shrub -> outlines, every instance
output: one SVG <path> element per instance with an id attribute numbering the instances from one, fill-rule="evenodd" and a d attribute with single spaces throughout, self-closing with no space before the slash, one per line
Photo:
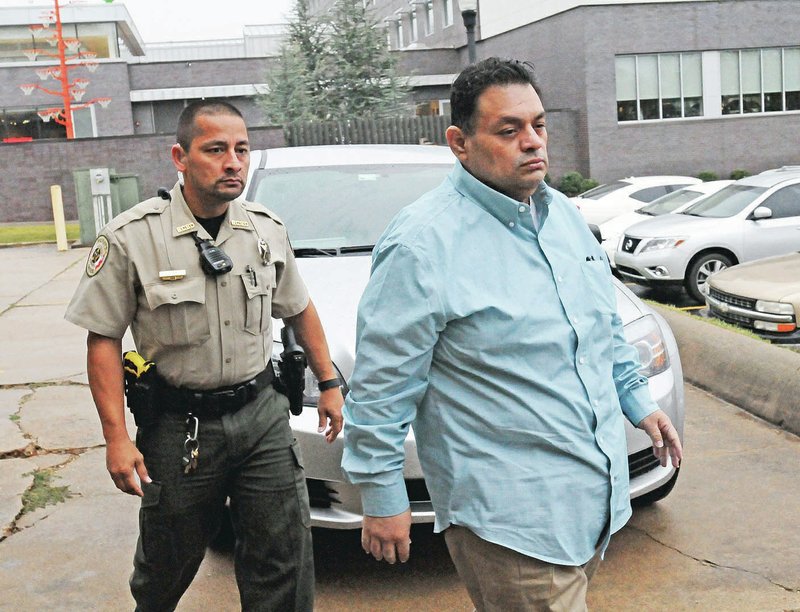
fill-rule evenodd
<path id="1" fill-rule="evenodd" d="M 572 171 L 564 174 L 561 178 L 558 188 L 561 192 L 570 197 L 576 196 L 597 186 L 598 182 L 593 179 L 585 178 L 577 171 Z"/>
<path id="2" fill-rule="evenodd" d="M 718 176 L 715 172 L 711 171 L 701 171 L 696 177 L 705 182 L 718 180 Z"/>
<path id="3" fill-rule="evenodd" d="M 736 169 L 731 172 L 730 177 L 731 180 L 737 180 L 752 175 L 749 171 L 742 169 Z"/>

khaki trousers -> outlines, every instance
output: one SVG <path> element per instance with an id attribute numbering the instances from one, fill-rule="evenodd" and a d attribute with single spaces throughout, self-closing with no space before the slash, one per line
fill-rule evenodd
<path id="1" fill-rule="evenodd" d="M 548 563 L 482 539 L 466 528 L 453 525 L 443 532 L 450 555 L 475 607 L 478 612 L 586 612 L 586 596 L 588 584 L 600 563 L 600 551 L 583 566 L 565 566 Z"/>

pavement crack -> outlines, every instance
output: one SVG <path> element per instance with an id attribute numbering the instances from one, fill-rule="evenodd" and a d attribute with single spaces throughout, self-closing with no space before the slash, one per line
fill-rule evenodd
<path id="1" fill-rule="evenodd" d="M 725 569 L 748 574 L 762 579 L 779 588 L 791 593 L 798 593 L 800 590 L 780 583 L 765 575 L 742 567 L 722 564 L 711 560 L 697 557 L 689 554 L 660 540 L 642 528 L 630 526 L 631 529 L 644 535 L 654 542 L 679 554 L 684 557 L 695 561 L 703 565 L 719 569 Z"/>

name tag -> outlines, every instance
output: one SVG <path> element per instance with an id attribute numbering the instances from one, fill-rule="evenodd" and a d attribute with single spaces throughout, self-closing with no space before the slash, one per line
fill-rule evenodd
<path id="1" fill-rule="evenodd" d="M 182 270 L 167 270 L 159 272 L 159 278 L 163 281 L 173 281 L 183 279 L 186 275 L 186 269 Z"/>
<path id="2" fill-rule="evenodd" d="M 248 221 L 236 220 L 235 219 L 230 221 L 231 226 L 237 228 L 249 229 L 250 228 L 250 224 Z"/>
<path id="3" fill-rule="evenodd" d="M 178 227 L 175 229 L 179 232 L 184 232 L 195 228 L 195 223 L 191 222 L 189 223 Z"/>

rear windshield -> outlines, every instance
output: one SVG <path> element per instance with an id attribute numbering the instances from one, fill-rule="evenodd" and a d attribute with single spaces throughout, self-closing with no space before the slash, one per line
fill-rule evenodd
<path id="1" fill-rule="evenodd" d="M 725 218 L 733 216 L 741 212 L 757 198 L 768 189 L 764 187 L 733 184 L 725 187 L 719 191 L 701 200 L 681 213 L 694 216 L 716 218 Z"/>
<path id="2" fill-rule="evenodd" d="M 262 204 L 279 216 L 286 226 L 294 248 L 335 248 L 374 245 L 390 221 L 401 208 L 412 203 L 424 193 L 440 185 L 454 165 L 448 163 L 427 165 L 407 164 L 356 165 L 288 168 L 258 170 L 254 175 L 247 199 Z"/>
<path id="3" fill-rule="evenodd" d="M 622 181 L 616 181 L 608 184 L 601 185 L 581 194 L 578 197 L 590 199 L 598 199 L 606 195 L 624 187 L 629 186 L 629 183 Z"/>

